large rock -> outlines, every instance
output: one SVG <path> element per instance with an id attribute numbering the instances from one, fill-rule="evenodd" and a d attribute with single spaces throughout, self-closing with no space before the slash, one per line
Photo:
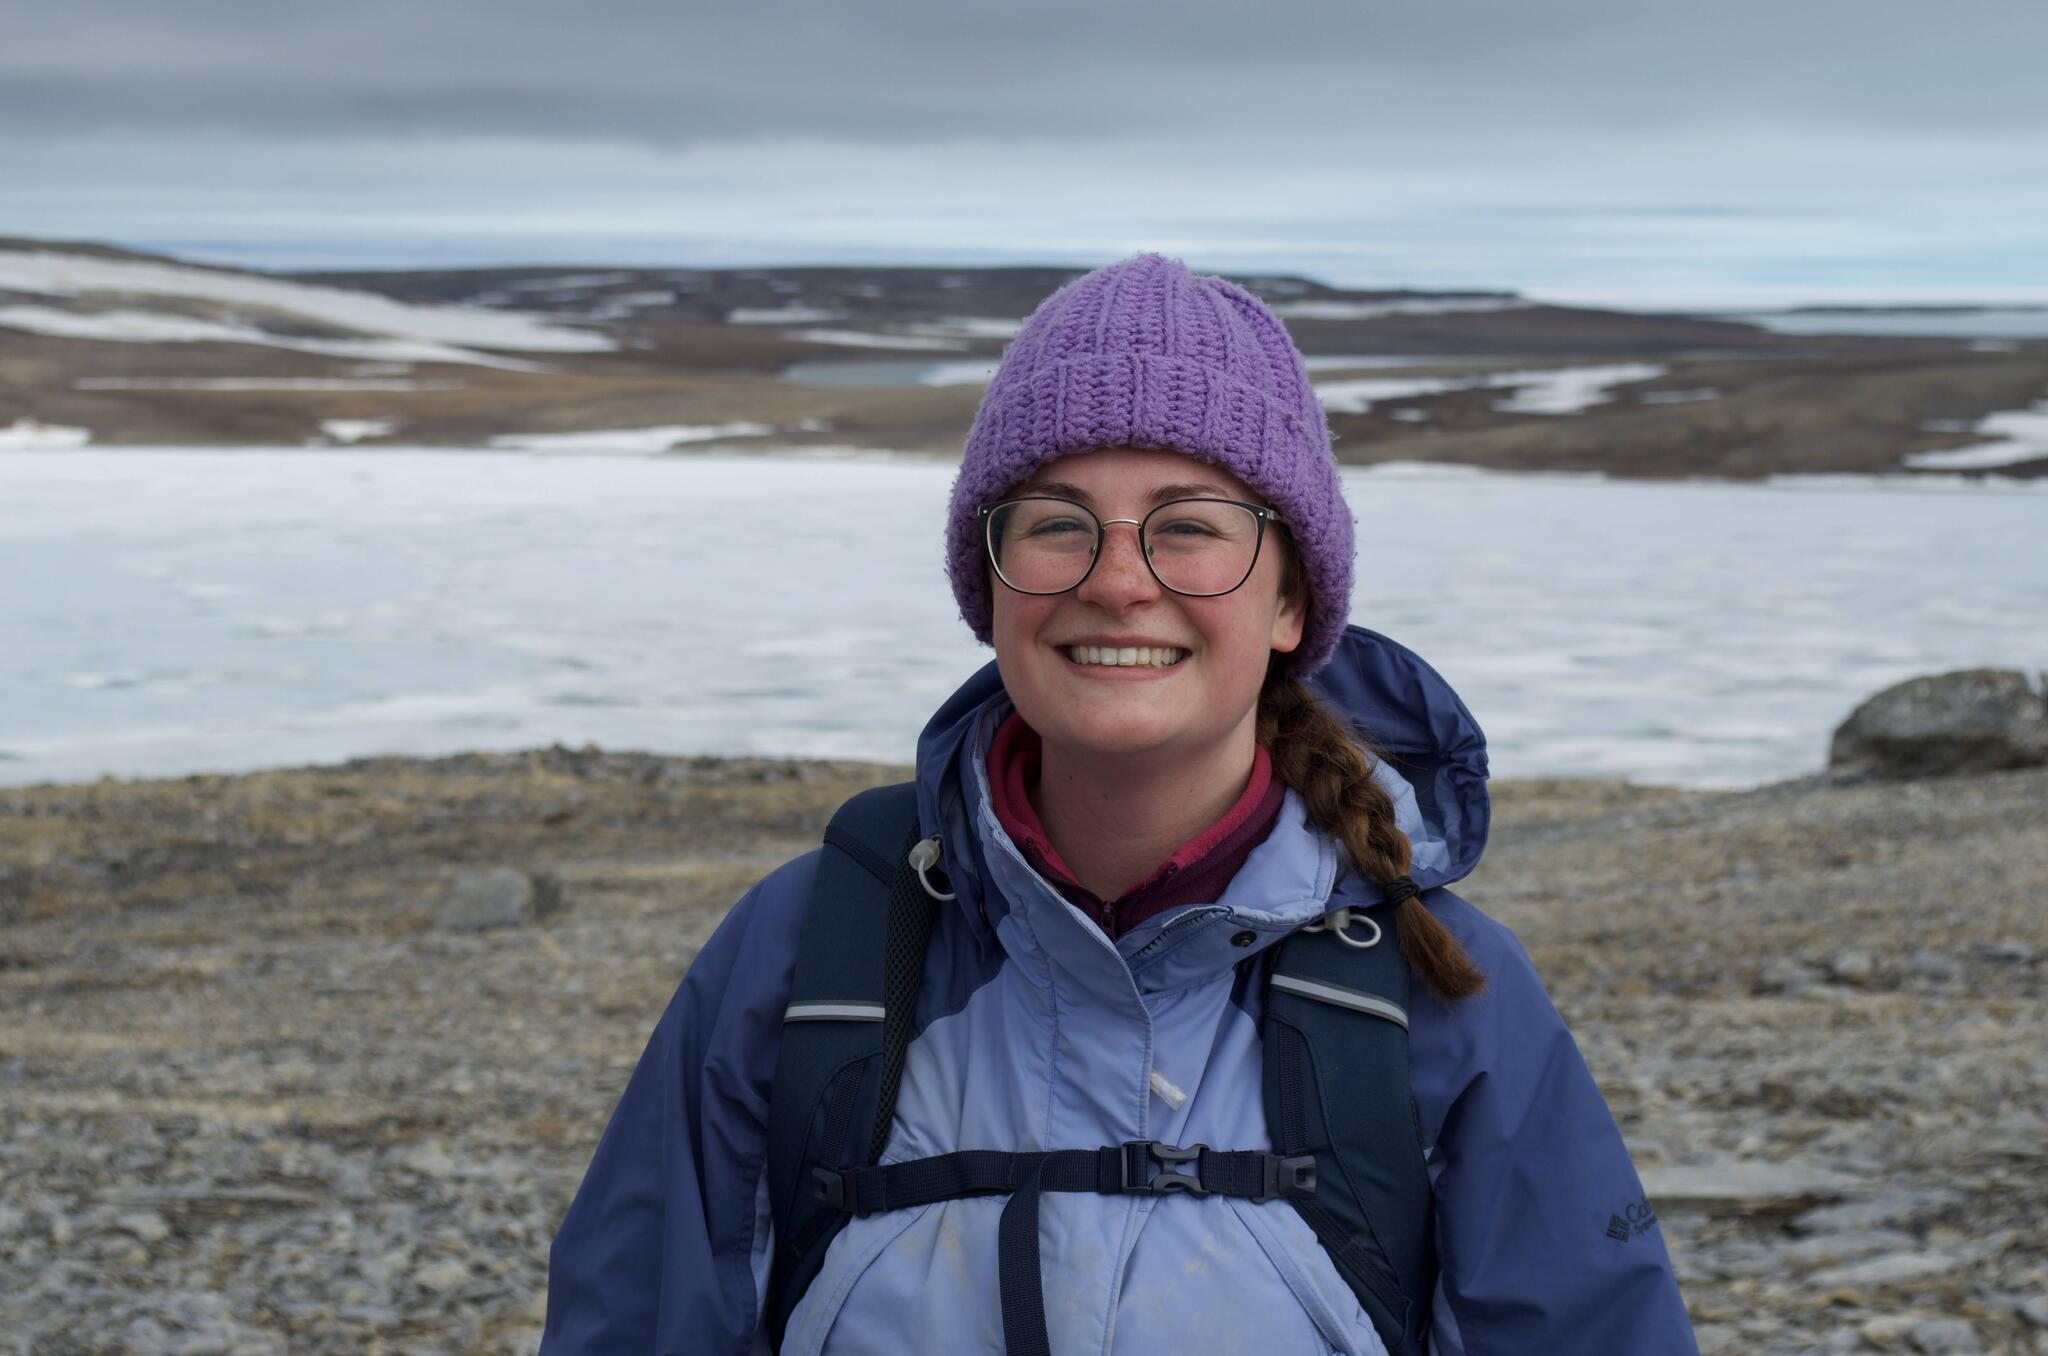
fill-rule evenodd
<path id="1" fill-rule="evenodd" d="M 561 908 L 560 884 L 552 877 L 544 874 L 532 875 L 510 867 L 460 870 L 439 910 L 436 925 L 444 931 L 475 932 L 522 925 L 550 915 Z"/>
<path id="2" fill-rule="evenodd" d="M 2035 691 L 2024 674 L 2011 670 L 1970 669 L 1908 680 L 1878 693 L 1858 706 L 1834 733 L 1829 757 L 1829 775 L 1842 780 L 1895 780 L 2048 765 L 2048 699 Z"/>
<path id="3" fill-rule="evenodd" d="M 1693 1164 L 1645 1166 L 1639 1175 L 1650 1204 L 1658 1210 L 1716 1215 L 1793 1215 L 1826 1201 L 1837 1200 L 1861 1185 L 1854 1177 L 1816 1165 L 1747 1160 L 1726 1160 Z"/>

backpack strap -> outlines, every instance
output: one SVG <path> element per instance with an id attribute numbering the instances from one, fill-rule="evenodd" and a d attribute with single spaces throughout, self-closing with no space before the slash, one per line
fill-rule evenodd
<path id="1" fill-rule="evenodd" d="M 934 912 L 911 850 L 918 841 L 913 787 L 906 784 L 862 793 L 842 806 L 827 829 L 815 886 L 804 917 L 770 1105 L 767 1170 L 776 1241 L 769 1317 L 776 1346 L 836 1233 L 852 1217 L 969 1196 L 1009 1194 L 999 1225 L 999 1271 L 1006 1349 L 1014 1356 L 1049 1356 L 1038 1245 L 1039 1199 L 1044 1191 L 1155 1195 L 1228 1195 L 1259 1201 L 1310 1196 L 1314 1189 L 1315 1160 L 1259 1150 L 1214 1150 L 1138 1141 L 1092 1149 L 1021 1152 L 969 1150 L 886 1165 L 877 1163 L 891 1124 Z"/>
<path id="2" fill-rule="evenodd" d="M 887 1141 L 935 909 L 908 854 L 919 837 L 914 782 L 860 792 L 841 806 L 831 820 L 801 928 L 769 1109 L 766 1163 L 775 1245 L 768 1317 L 776 1344 L 847 1215 L 819 1200 L 811 1175 L 813 1168 L 843 1170 L 874 1163 Z"/>
<path id="3" fill-rule="evenodd" d="M 1431 1196 L 1409 1080 L 1407 1033 L 1408 970 L 1393 939 L 1393 908 L 1332 914 L 1330 926 L 1298 932 L 1267 951 L 1263 1029 L 1264 1097 L 1273 1150 L 1218 1151 L 1143 1141 L 1094 1149 L 1018 1153 L 971 1150 L 878 1167 L 890 1127 L 935 910 L 909 850 L 918 842 L 914 787 L 907 782 L 855 795 L 834 814 L 803 923 L 770 1106 L 766 1164 L 776 1243 L 767 1319 L 776 1346 L 839 1228 L 851 1217 L 966 1196 L 1008 1194 L 998 1243 L 1006 1347 L 1016 1356 L 1047 1351 L 1037 1239 L 1038 1199 L 1043 1191 L 1237 1196 L 1257 1201 L 1287 1200 L 1309 1224 L 1393 1356 L 1424 1356 L 1436 1267 Z"/>
<path id="4" fill-rule="evenodd" d="M 1407 1021 L 1411 977 L 1395 939 L 1394 907 L 1334 911 L 1326 924 L 1299 931 L 1269 949 L 1262 1033 L 1264 1102 L 1275 1151 L 1282 1155 L 1312 1154 L 1316 1166 L 1314 1198 L 1289 1201 L 1315 1233 L 1393 1356 L 1424 1356 L 1437 1268 L 1431 1191 L 1411 1089 Z"/>

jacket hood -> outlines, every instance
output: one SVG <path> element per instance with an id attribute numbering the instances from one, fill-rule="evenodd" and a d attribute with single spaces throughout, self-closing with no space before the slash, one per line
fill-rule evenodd
<path id="1" fill-rule="evenodd" d="M 1447 885 L 1471 874 L 1484 850 L 1490 819 L 1485 738 L 1471 712 L 1444 679 L 1414 652 L 1375 631 L 1347 625 L 1331 661 L 1307 680 L 1308 686 L 1349 719 L 1362 738 L 1382 754 L 1374 775 L 1395 801 L 1397 823 L 1408 835 L 1412 849 L 1411 877 L 1422 890 Z M 995 723 L 1012 709 L 995 661 L 990 661 L 967 680 L 934 714 L 919 737 L 916 762 L 917 796 L 923 835 L 940 834 L 948 873 L 963 905 L 978 900 L 987 873 L 974 823 L 974 779 L 960 776 L 964 754 L 982 748 Z"/>

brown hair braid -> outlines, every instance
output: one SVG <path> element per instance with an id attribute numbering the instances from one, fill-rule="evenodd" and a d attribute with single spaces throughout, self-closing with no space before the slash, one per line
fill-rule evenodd
<path id="1" fill-rule="evenodd" d="M 1268 751 L 1276 775 L 1303 798 L 1310 821 L 1339 842 L 1357 868 L 1384 883 L 1409 873 L 1412 844 L 1396 825 L 1392 798 L 1370 776 L 1378 754 L 1302 682 L 1286 675 L 1277 652 L 1260 695 L 1256 738 Z M 1415 897 L 1397 905 L 1396 928 L 1399 946 L 1411 969 L 1438 998 L 1448 1001 L 1475 995 L 1485 988 L 1485 979 L 1455 936 Z M 1288 549 L 1282 596 L 1296 597 L 1306 590 L 1306 580 L 1293 550 Z"/>

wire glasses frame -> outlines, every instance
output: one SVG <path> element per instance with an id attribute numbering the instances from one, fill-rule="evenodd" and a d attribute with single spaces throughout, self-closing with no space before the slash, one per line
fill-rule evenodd
<path id="1" fill-rule="evenodd" d="M 1001 582 L 1015 592 L 1039 596 L 1050 596 L 1071 591 L 1087 581 L 1101 558 L 1107 526 L 1125 522 L 1137 527 L 1141 554 L 1155 581 L 1165 590 L 1187 597 L 1213 597 L 1226 595 L 1243 586 L 1257 565 L 1268 523 L 1286 528 L 1289 524 L 1276 510 L 1244 501 L 1217 497 L 1190 497 L 1163 502 L 1151 509 L 1143 520 L 1123 518 L 1103 520 L 1083 504 L 1057 496 L 1037 495 L 1018 497 L 980 506 L 977 512 L 981 522 L 985 557 Z M 1216 590 L 1194 591 L 1177 588 L 1160 576 L 1154 557 L 1148 526 L 1159 513 L 1191 503 L 1224 504 L 1246 511 L 1255 522 L 1253 547 L 1242 574 L 1230 587 Z M 1042 590 L 1021 588 L 1004 573 L 994 537 L 999 512 L 1028 502 L 1053 502 L 1075 509 L 1095 525 L 1088 565 L 1074 582 L 1060 589 Z"/>

